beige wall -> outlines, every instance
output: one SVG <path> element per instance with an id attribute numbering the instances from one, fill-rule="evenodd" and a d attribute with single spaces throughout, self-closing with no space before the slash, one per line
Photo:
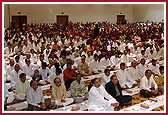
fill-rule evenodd
<path id="1" fill-rule="evenodd" d="M 141 20 L 143 21 L 151 18 L 152 19 L 157 21 L 159 20 L 160 21 L 163 17 L 163 11 L 162 5 L 157 5 L 148 7 L 148 5 L 144 5 L 143 7 L 138 5 L 124 4 L 88 4 L 90 5 L 85 4 L 81 5 L 81 4 L 76 5 L 74 4 L 35 4 L 36 5 L 30 4 L 22 4 L 18 5 L 14 4 L 10 4 L 10 16 L 14 15 L 27 15 L 27 21 L 29 24 L 32 23 L 52 23 L 56 22 L 56 15 L 60 15 L 63 11 L 65 15 L 69 15 L 69 20 L 73 21 L 74 22 L 87 22 L 92 21 L 96 22 L 101 21 L 108 21 L 114 23 L 116 23 L 116 15 L 122 13 L 126 16 L 126 20 L 129 22 L 135 22 Z M 5 18 L 5 27 L 9 27 L 9 15 L 7 5 L 4 6 L 5 10 L 4 14 Z M 155 13 L 152 11 L 157 11 L 157 15 L 159 14 L 159 16 L 157 16 L 153 15 Z M 156 8 L 161 8 L 158 10 L 154 9 Z M 18 14 L 18 12 L 21 12 L 21 14 Z M 151 14 L 153 14 L 152 15 L 148 15 Z M 147 10 L 148 12 L 145 11 Z M 154 18 L 151 17 L 153 16 Z"/>
<path id="2" fill-rule="evenodd" d="M 160 20 L 164 19 L 164 5 L 160 4 L 160 5 L 155 4 L 147 5 L 143 4 L 145 5 L 134 5 L 133 8 L 133 20 L 136 21 L 145 21 L 147 20 L 157 22 L 162 21 Z"/>

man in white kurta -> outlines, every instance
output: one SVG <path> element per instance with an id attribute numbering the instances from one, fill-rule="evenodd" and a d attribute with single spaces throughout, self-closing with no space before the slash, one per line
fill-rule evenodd
<path id="1" fill-rule="evenodd" d="M 116 54 L 110 58 L 111 61 L 114 66 L 115 64 L 115 69 L 118 69 L 121 62 L 121 60 L 118 56 L 118 53 L 114 53 Z"/>
<path id="2" fill-rule="evenodd" d="M 96 54 L 94 54 L 94 59 L 90 62 L 89 67 L 92 69 L 93 73 L 99 73 L 103 71 L 101 70 L 100 69 L 100 62 L 98 60 L 98 55 Z"/>
<path id="3" fill-rule="evenodd" d="M 16 87 L 15 85 L 16 89 L 16 93 L 17 95 L 22 94 L 25 96 L 28 91 L 30 87 L 30 84 L 28 80 L 26 80 L 26 74 L 25 73 L 21 73 L 19 76 L 19 78 L 17 82 L 16 83 Z"/>
<path id="4" fill-rule="evenodd" d="M 42 93 L 42 90 L 40 86 L 39 88 L 36 81 L 31 81 L 30 84 L 31 88 L 30 89 L 27 93 L 27 97 L 28 109 L 32 111 L 33 110 L 35 109 L 33 108 L 45 108 L 44 101 L 45 103 L 44 97 Z M 30 109 L 29 107 L 30 105 Z"/>
<path id="5" fill-rule="evenodd" d="M 145 71 L 145 76 L 141 79 L 140 86 L 140 92 L 144 97 L 148 97 L 155 96 L 158 94 L 158 86 L 153 78 L 153 76 L 151 70 L 149 70 L 149 69 Z"/>
<path id="6" fill-rule="evenodd" d="M 125 89 L 126 87 L 126 89 L 129 88 L 133 87 L 136 83 L 137 85 L 137 82 L 132 79 L 134 78 L 131 78 L 131 77 L 125 69 L 125 63 L 121 63 L 120 66 L 120 70 L 118 70 L 116 74 L 119 81 L 119 84 L 122 86 L 120 87 Z"/>
<path id="7" fill-rule="evenodd" d="M 159 71 L 159 67 L 161 66 L 157 64 L 157 60 L 156 59 L 152 59 L 152 63 L 149 67 L 150 70 L 154 73 L 158 73 Z"/>
<path id="8" fill-rule="evenodd" d="M 20 69 L 19 63 L 18 65 L 17 63 L 14 67 L 14 70 L 12 72 L 11 70 L 10 77 L 12 87 L 14 87 L 16 83 L 19 78 L 19 76 L 22 72 L 23 73 Z"/>
<path id="9" fill-rule="evenodd" d="M 25 59 L 25 65 L 23 66 L 23 70 L 26 75 L 31 76 L 33 75 L 34 71 L 34 66 L 31 62 L 30 59 Z"/>
<path id="10" fill-rule="evenodd" d="M 128 73 L 134 81 L 140 82 L 140 78 L 139 73 L 137 67 L 137 62 L 134 60 L 135 61 L 131 62 L 131 67 L 129 67 L 128 72 Z"/>
<path id="11" fill-rule="evenodd" d="M 114 98 L 106 92 L 105 88 L 100 84 L 100 80 L 99 78 L 95 78 L 94 81 L 95 82 L 91 82 L 94 84 L 91 88 L 89 92 L 88 105 L 88 110 L 91 111 L 114 111 L 114 107 L 120 106 L 119 105 L 119 104 L 116 100 L 115 98 Z"/>
<path id="12" fill-rule="evenodd" d="M 145 71 L 148 69 L 146 65 L 145 64 L 146 60 L 143 58 L 142 58 L 139 65 L 137 67 L 140 78 L 143 78 L 141 77 L 145 76 Z"/>
<path id="13" fill-rule="evenodd" d="M 110 81 L 110 70 L 109 69 L 105 69 L 104 71 L 104 75 L 103 73 L 101 80 L 102 79 L 101 83 L 104 88 L 106 86 L 104 85 Z"/>
<path id="14" fill-rule="evenodd" d="M 109 58 L 109 55 L 107 54 L 106 53 L 105 57 L 100 60 L 101 70 L 103 70 L 103 71 L 107 68 L 108 69 L 112 69 L 113 68 L 113 64 L 111 62 Z"/>

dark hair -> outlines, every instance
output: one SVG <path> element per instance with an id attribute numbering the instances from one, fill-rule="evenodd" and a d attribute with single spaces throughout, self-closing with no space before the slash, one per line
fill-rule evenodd
<path id="1" fill-rule="evenodd" d="M 86 58 L 86 56 L 84 55 L 82 55 L 81 58 Z"/>
<path id="2" fill-rule="evenodd" d="M 114 77 L 118 77 L 116 75 L 112 75 L 110 78 L 111 81 Z"/>
<path id="3" fill-rule="evenodd" d="M 26 74 L 25 73 L 21 73 L 19 76 L 19 78 L 23 78 L 21 77 L 26 76 Z"/>
<path id="4" fill-rule="evenodd" d="M 111 71 L 109 69 L 105 69 L 104 72 L 105 73 Z"/>
<path id="5" fill-rule="evenodd" d="M 147 72 L 152 70 L 149 69 L 148 68 L 145 72 L 145 74 L 149 73 Z"/>
<path id="6" fill-rule="evenodd" d="M 164 70 L 164 66 L 160 66 L 159 69 L 160 70 Z"/>
<path id="7" fill-rule="evenodd" d="M 46 62 L 42 62 L 42 66 L 43 66 L 47 67 L 47 63 Z"/>
<path id="8" fill-rule="evenodd" d="M 125 63 L 121 63 L 120 66 L 125 66 Z"/>
<path id="9" fill-rule="evenodd" d="M 57 77 L 55 78 L 54 79 L 54 83 L 57 83 L 55 82 L 57 78 L 58 79 L 61 81 L 62 80 L 58 77 Z"/>
<path id="10" fill-rule="evenodd" d="M 37 80 L 31 80 L 30 83 L 31 88 L 32 87 L 32 83 L 36 81 Z"/>
<path id="11" fill-rule="evenodd" d="M 91 80 L 91 83 L 94 84 L 95 80 L 98 79 L 100 80 L 100 78 L 95 78 Z"/>
<path id="12" fill-rule="evenodd" d="M 61 68 L 56 68 L 56 73 L 61 74 L 62 72 Z"/>
<path id="13" fill-rule="evenodd" d="M 96 54 L 94 54 L 94 57 L 98 57 L 98 55 Z"/>

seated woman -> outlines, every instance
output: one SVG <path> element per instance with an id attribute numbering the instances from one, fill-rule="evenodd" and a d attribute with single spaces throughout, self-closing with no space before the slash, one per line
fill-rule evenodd
<path id="1" fill-rule="evenodd" d="M 88 92 L 85 86 L 85 83 L 81 81 L 81 76 L 79 72 L 76 77 L 76 80 L 72 82 L 70 88 L 70 92 L 72 97 L 76 97 L 85 96 L 87 93 Z"/>
<path id="2" fill-rule="evenodd" d="M 120 103 L 120 107 L 121 106 L 127 105 L 132 103 L 132 96 L 127 95 L 123 95 L 122 93 L 122 89 L 120 85 L 116 75 L 112 75 L 109 82 L 105 85 L 105 87 L 106 91 Z"/>
<path id="3" fill-rule="evenodd" d="M 147 98 L 150 97 L 158 95 L 158 86 L 154 80 L 152 75 L 152 71 L 148 69 L 148 70 L 145 71 L 145 76 L 141 79 L 140 86 L 140 94 L 144 96 L 143 97 Z"/>
<path id="4" fill-rule="evenodd" d="M 96 78 L 92 80 L 91 81 L 93 85 L 91 88 L 89 92 L 88 105 L 88 110 L 91 111 L 99 111 L 103 110 L 108 111 L 113 111 L 115 107 L 118 107 L 119 105 L 119 104 L 116 100 L 115 98 L 114 98 L 106 92 L 105 88 L 101 85 L 101 80 L 100 78 Z"/>

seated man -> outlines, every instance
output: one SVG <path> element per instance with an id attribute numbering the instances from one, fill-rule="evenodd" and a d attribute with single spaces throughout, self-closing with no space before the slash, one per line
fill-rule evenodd
<path id="1" fill-rule="evenodd" d="M 137 86 L 137 82 L 133 80 L 126 70 L 124 69 L 126 68 L 125 63 L 121 63 L 120 65 L 120 69 L 118 70 L 116 74 L 119 81 L 119 85 L 120 84 L 122 89 L 126 89 L 131 88 Z"/>
<path id="2" fill-rule="evenodd" d="M 102 82 L 101 83 L 104 88 L 106 86 L 104 85 L 110 81 L 110 70 L 109 69 L 105 69 L 104 72 L 103 76 L 102 74 L 102 80 L 101 78 Z"/>
<path id="3" fill-rule="evenodd" d="M 142 97 L 148 98 L 149 97 L 156 96 L 158 93 L 158 86 L 154 80 L 152 74 L 151 69 L 150 71 L 149 69 L 145 71 L 145 76 L 141 79 L 140 86 L 140 94 L 144 96 Z"/>
<path id="4" fill-rule="evenodd" d="M 94 54 L 94 59 L 90 62 L 89 66 L 92 70 L 94 74 L 99 73 L 103 72 L 102 71 L 100 68 L 100 63 L 98 59 L 99 59 L 99 56 L 96 54 Z"/>
<path id="5" fill-rule="evenodd" d="M 81 61 L 78 65 L 78 69 L 79 73 L 83 76 L 87 76 L 92 75 L 91 67 L 90 69 L 88 65 L 85 61 L 86 56 L 84 55 L 81 56 Z"/>
<path id="6" fill-rule="evenodd" d="M 162 93 L 164 93 L 164 66 L 160 66 L 159 68 L 159 72 L 154 75 L 154 79 L 158 86 L 158 90 Z"/>
<path id="7" fill-rule="evenodd" d="M 106 91 L 120 103 L 120 106 L 125 106 L 123 105 L 131 104 L 132 100 L 132 97 L 128 95 L 123 95 L 122 93 L 122 89 L 116 76 L 117 75 L 112 75 L 109 82 L 105 85 L 105 87 Z"/>
<path id="8" fill-rule="evenodd" d="M 88 92 L 85 86 L 85 83 L 81 81 L 81 75 L 78 73 L 75 81 L 72 82 L 70 88 L 70 92 L 72 97 L 85 96 L 87 93 Z"/>
<path id="9" fill-rule="evenodd" d="M 93 85 L 90 90 L 89 92 L 88 105 L 88 110 L 91 111 L 105 110 L 106 111 L 113 111 L 115 107 L 118 107 L 119 105 L 119 104 L 116 100 L 115 98 L 114 98 L 106 92 L 105 88 L 101 85 L 101 80 L 100 78 L 96 78 L 92 80 L 91 81 L 91 82 Z"/>
<path id="10" fill-rule="evenodd" d="M 52 85 L 51 94 L 51 98 L 52 102 L 54 100 L 56 100 L 60 102 L 65 102 L 66 94 L 66 90 L 65 85 L 61 83 L 61 79 L 58 77 L 57 76 L 54 80 L 54 84 Z"/>
<path id="11" fill-rule="evenodd" d="M 67 63 L 67 68 L 63 71 L 65 86 L 66 86 L 66 90 L 69 90 L 71 84 L 76 78 L 76 76 L 77 72 L 73 69 L 72 68 L 72 64 L 71 63 Z"/>
<path id="12" fill-rule="evenodd" d="M 19 78 L 17 82 L 16 83 L 16 87 L 15 85 L 16 91 L 16 97 L 20 95 L 25 96 L 26 96 L 27 93 L 30 88 L 30 84 L 28 80 L 26 80 L 26 74 L 25 73 L 21 73 L 19 76 Z"/>
<path id="13" fill-rule="evenodd" d="M 45 103 L 44 97 L 43 96 L 41 87 L 38 87 L 38 85 L 37 81 L 34 80 L 33 79 L 30 83 L 31 88 L 30 89 L 27 93 L 27 99 L 28 107 L 28 111 L 33 111 L 44 110 L 46 108 Z"/>

